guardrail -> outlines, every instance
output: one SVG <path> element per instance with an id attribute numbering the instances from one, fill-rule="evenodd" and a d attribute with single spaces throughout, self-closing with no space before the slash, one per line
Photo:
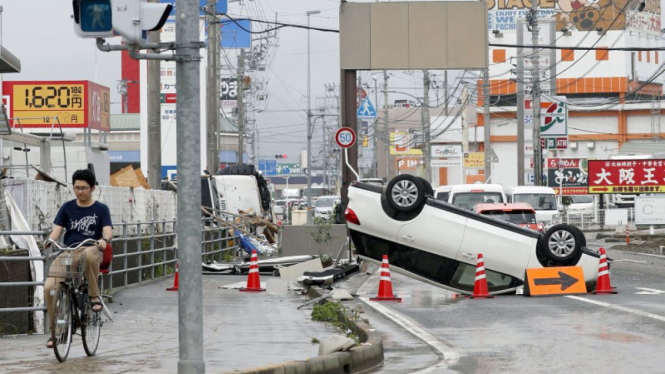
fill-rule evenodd
<path id="1" fill-rule="evenodd" d="M 622 226 L 635 224 L 635 212 L 634 208 L 622 208 L 626 211 L 625 218 L 618 218 L 620 217 L 616 214 L 623 215 L 623 213 L 619 214 L 622 209 L 600 209 L 581 212 L 565 212 L 562 216 L 562 223 L 573 225 L 578 227 L 583 230 L 596 230 L 614 227 L 618 225 Z"/>
<path id="2" fill-rule="evenodd" d="M 113 260 L 106 274 L 102 277 L 107 279 L 104 292 L 109 293 L 115 288 L 167 276 L 175 271 L 175 264 L 177 260 L 177 245 L 176 241 L 177 221 L 173 220 L 127 223 L 119 223 L 114 225 L 114 237 L 112 242 L 113 252 Z M 201 222 L 202 248 L 202 262 L 219 261 L 224 259 L 224 252 L 233 251 L 234 257 L 238 247 L 239 241 L 232 230 L 219 224 L 212 218 L 203 217 Z M 46 251 L 42 256 L 0 256 L 0 261 L 21 261 L 32 262 L 36 266 L 44 266 L 46 278 L 48 272 L 49 264 L 47 260 L 50 251 Z M 29 287 L 44 286 L 45 280 L 32 281 L 0 282 L 0 296 L 8 287 Z M 38 306 L 0 307 L 0 313 L 17 312 L 32 312 L 47 311 L 44 305 Z M 19 232 L 0 231 L 0 235 L 33 235 L 44 236 L 46 232 L 38 231 Z M 43 264 L 37 265 L 38 260 Z"/>

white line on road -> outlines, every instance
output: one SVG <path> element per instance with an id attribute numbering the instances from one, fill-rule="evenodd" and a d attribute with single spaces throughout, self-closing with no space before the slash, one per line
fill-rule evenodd
<path id="1" fill-rule="evenodd" d="M 443 356 L 443 360 L 435 365 L 411 374 L 425 374 L 437 372 L 437 369 L 443 369 L 449 366 L 457 363 L 460 357 L 457 352 L 450 350 L 451 346 L 444 343 L 432 335 L 425 331 L 423 327 L 416 322 L 409 319 L 403 315 L 376 302 L 370 301 L 368 297 L 364 296 L 358 298 L 375 310 L 402 327 L 413 335 L 421 340 L 437 351 Z M 367 295 L 367 288 L 371 275 L 356 292 L 360 295 Z"/>
<path id="2" fill-rule="evenodd" d="M 665 259 L 665 255 L 657 255 L 655 254 L 639 253 L 634 252 L 630 254 L 645 256 L 646 256 L 658 258 Z"/>
<path id="3" fill-rule="evenodd" d="M 635 309 L 625 307 L 613 304 L 598 301 L 576 296 L 569 295 L 568 298 L 593 304 L 625 312 L 630 313 L 664 322 L 665 322 L 665 317 Z"/>
<path id="4" fill-rule="evenodd" d="M 636 288 L 644 291 L 638 292 L 634 293 L 636 294 L 651 295 L 654 295 L 665 294 L 665 291 L 661 290 L 653 289 L 649 288 L 637 287 Z"/>

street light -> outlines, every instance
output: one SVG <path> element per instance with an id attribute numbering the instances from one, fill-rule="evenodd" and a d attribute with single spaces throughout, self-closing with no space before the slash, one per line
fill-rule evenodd
<path id="1" fill-rule="evenodd" d="M 307 215 L 307 223 L 312 225 L 311 208 L 312 204 L 311 197 L 311 174 L 312 170 L 311 159 L 311 141 L 312 137 L 311 118 L 311 112 L 310 93 L 311 89 L 310 84 L 310 16 L 314 14 L 319 14 L 321 11 L 315 10 L 306 12 L 307 16 L 307 170 L 307 202 L 308 206 Z"/>

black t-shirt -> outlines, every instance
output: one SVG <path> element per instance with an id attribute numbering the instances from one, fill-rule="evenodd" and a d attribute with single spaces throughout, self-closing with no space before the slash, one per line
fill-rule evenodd
<path id="1" fill-rule="evenodd" d="M 102 229 L 106 226 L 112 226 L 111 218 L 109 208 L 103 203 L 96 201 L 89 207 L 79 207 L 76 200 L 71 200 L 62 205 L 53 223 L 65 228 L 64 244 L 68 246 L 76 245 L 86 239 L 92 239 L 97 240 L 102 238 Z"/>

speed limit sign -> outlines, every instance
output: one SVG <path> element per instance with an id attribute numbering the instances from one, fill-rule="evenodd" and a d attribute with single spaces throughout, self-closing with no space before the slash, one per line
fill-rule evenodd
<path id="1" fill-rule="evenodd" d="M 348 148 L 354 145 L 356 141 L 356 135 L 354 131 L 350 128 L 346 127 L 342 127 L 336 132 L 335 139 L 338 145 L 342 148 Z"/>

